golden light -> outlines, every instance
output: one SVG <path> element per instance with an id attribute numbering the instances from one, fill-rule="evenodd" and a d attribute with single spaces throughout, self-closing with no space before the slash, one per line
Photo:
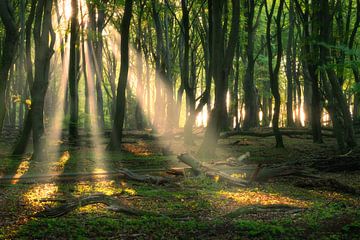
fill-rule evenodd
<path id="1" fill-rule="evenodd" d="M 23 200 L 26 204 L 31 206 L 34 207 L 43 207 L 46 203 L 40 201 L 41 199 L 45 199 L 50 198 L 55 196 L 58 191 L 58 187 L 56 184 L 52 183 L 49 183 L 45 184 L 37 184 L 28 189 L 28 190 L 23 196 Z"/>
<path id="2" fill-rule="evenodd" d="M 27 158 L 23 160 L 18 167 L 18 169 L 16 171 L 15 175 L 13 177 L 13 181 L 12 179 L 11 184 L 17 184 L 20 178 L 28 171 L 30 164 L 29 160 L 31 159 Z"/>
<path id="3" fill-rule="evenodd" d="M 242 190 L 237 192 L 223 191 L 219 191 L 217 194 L 228 199 L 231 199 L 237 202 L 237 204 L 242 206 L 255 205 L 268 205 L 279 204 L 288 205 L 292 206 L 305 208 L 309 207 L 309 202 L 301 200 L 295 199 L 277 194 L 262 192 L 250 190 Z"/>
<path id="4" fill-rule="evenodd" d="M 63 0 L 63 14 L 66 20 L 69 20 L 71 17 L 72 13 L 71 0 Z"/>
<path id="5" fill-rule="evenodd" d="M 52 170 L 57 171 L 63 172 L 64 168 L 66 164 L 70 158 L 70 153 L 67 151 L 65 151 L 60 157 L 57 162 L 53 165 Z"/>

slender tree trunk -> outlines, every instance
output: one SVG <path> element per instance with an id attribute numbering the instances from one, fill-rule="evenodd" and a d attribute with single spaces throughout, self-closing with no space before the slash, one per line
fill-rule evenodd
<path id="1" fill-rule="evenodd" d="M 105 11 L 102 6 L 98 6 L 97 11 L 96 34 L 95 51 L 95 56 L 96 76 L 96 84 L 95 82 L 97 101 L 97 109 L 99 121 L 98 122 L 100 128 L 103 129 L 104 127 L 105 122 L 104 117 L 103 95 L 102 91 L 103 77 L 103 38 L 102 33 L 105 26 L 104 27 L 105 21 Z"/>
<path id="2" fill-rule="evenodd" d="M 128 73 L 129 63 L 129 29 L 131 20 L 133 0 L 125 0 L 125 8 L 120 30 L 122 38 L 121 41 L 121 66 L 117 91 L 116 104 L 116 110 L 110 142 L 107 149 L 114 151 L 121 151 L 122 134 L 126 108 L 125 107 L 126 97 L 125 93 L 127 84 Z"/>
<path id="3" fill-rule="evenodd" d="M 70 107 L 70 112 L 69 135 L 69 139 L 70 143 L 76 145 L 78 138 L 79 105 L 78 88 L 78 78 L 77 78 L 79 67 L 78 69 L 79 61 L 79 34 L 78 11 L 78 4 L 77 0 L 72 0 L 71 2 L 72 10 L 71 23 L 71 27 L 70 34 L 71 32 L 70 43 L 69 68 L 69 85 Z"/>
<path id="4" fill-rule="evenodd" d="M 259 125 L 259 108 L 257 98 L 258 100 L 254 79 L 255 62 L 254 53 L 256 27 L 254 24 L 255 10 L 256 2 L 252 0 L 248 0 L 244 2 L 246 7 L 245 11 L 246 23 L 247 40 L 246 49 L 247 63 L 244 80 L 243 87 L 244 92 L 245 108 L 245 115 L 243 127 L 244 129 L 248 129 Z"/>
<path id="5" fill-rule="evenodd" d="M 31 91 L 32 103 L 31 107 L 32 111 L 31 118 L 32 116 L 33 138 L 33 149 L 34 147 L 33 159 L 38 160 L 46 159 L 46 152 L 44 128 L 44 105 L 45 97 L 48 86 L 50 62 L 51 57 L 53 54 L 53 48 L 55 41 L 55 34 L 52 29 L 51 15 L 52 5 L 52 0 L 40 0 L 37 5 L 34 30 L 35 50 L 35 73 L 34 82 Z"/>
<path id="6" fill-rule="evenodd" d="M 3 127 L 6 111 L 6 95 L 7 85 L 9 78 L 9 73 L 16 51 L 17 44 L 18 38 L 18 30 L 15 22 L 13 10 L 11 4 L 8 0 L 2 0 L 0 3 L 0 17 L 3 24 L 5 28 L 5 38 L 3 44 L 4 47 L 2 51 L 0 69 L 0 102 L 3 104 L 0 104 L 0 134 Z"/>
<path id="7" fill-rule="evenodd" d="M 36 0 L 32 0 L 30 12 L 27 20 L 25 25 L 25 38 L 26 42 L 25 47 L 25 57 L 26 77 L 26 81 L 30 91 L 31 91 L 33 83 L 33 64 L 31 58 L 31 34 L 32 26 L 34 21 L 36 6 Z M 28 144 L 32 129 L 32 112 L 31 108 L 27 110 L 24 120 L 23 128 L 19 138 L 15 145 L 13 152 L 14 155 L 21 155 L 25 153 Z"/>
<path id="8" fill-rule="evenodd" d="M 237 44 L 239 29 L 240 5 L 238 0 L 232 0 L 232 20 L 230 33 L 227 48 L 225 49 L 225 41 L 223 33 L 224 30 L 222 26 L 222 13 L 224 5 L 223 1 L 212 1 L 212 22 L 213 26 L 212 35 L 212 51 L 213 75 L 215 83 L 215 101 L 214 108 L 211 113 L 202 144 L 198 152 L 202 155 L 213 155 L 215 151 L 221 128 L 225 121 L 227 120 L 222 117 L 226 114 L 226 96 L 228 76 L 235 53 L 235 49 Z"/>
<path id="9" fill-rule="evenodd" d="M 272 121 L 273 129 L 276 141 L 276 148 L 283 148 L 284 146 L 282 136 L 279 130 L 279 126 L 280 106 L 281 102 L 279 90 L 279 73 L 281 61 L 282 53 L 282 31 L 281 27 L 282 15 L 284 0 L 280 0 L 277 14 L 275 22 L 276 22 L 276 33 L 277 45 L 276 64 L 274 69 L 273 66 L 273 59 L 271 41 L 271 26 L 272 20 L 274 13 L 276 0 L 273 0 L 272 5 L 270 11 L 269 11 L 267 2 L 265 2 L 266 11 L 267 17 L 267 28 L 266 32 L 268 55 L 268 59 L 271 91 L 275 101 L 274 112 L 273 120 Z"/>
<path id="10" fill-rule="evenodd" d="M 296 48 L 293 46 L 294 32 L 295 17 L 294 8 L 294 2 L 290 0 L 289 19 L 289 23 L 288 38 L 287 42 L 286 59 L 286 66 L 287 88 L 287 104 L 286 102 L 287 110 L 287 125 L 288 127 L 292 127 L 296 124 L 294 124 L 293 113 L 293 86 L 294 82 L 293 67 L 293 63 L 292 65 L 293 60 L 296 56 L 292 56 L 292 48 Z"/>
<path id="11" fill-rule="evenodd" d="M 143 109 L 142 108 L 146 106 L 142 106 L 140 105 L 144 103 L 144 98 L 143 96 L 144 92 L 143 71 L 142 47 L 141 37 L 143 33 L 142 32 L 142 20 L 144 9 L 145 6 L 143 1 L 139 1 L 139 8 L 137 25 L 136 38 L 136 54 L 137 52 L 136 59 L 137 81 L 136 92 L 137 100 L 135 110 L 135 114 L 136 128 L 141 131 L 144 127 L 143 113 Z"/>

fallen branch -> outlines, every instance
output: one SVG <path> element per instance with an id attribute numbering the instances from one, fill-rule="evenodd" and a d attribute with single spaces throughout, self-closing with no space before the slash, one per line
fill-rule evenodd
<path id="1" fill-rule="evenodd" d="M 53 181 L 60 182 L 76 181 L 85 180 L 97 180 L 106 179 L 110 177 L 123 179 L 154 184 L 161 184 L 170 183 L 172 179 L 164 177 L 148 175 L 144 175 L 136 173 L 127 169 L 119 169 L 115 171 L 100 172 L 94 173 L 65 173 L 59 174 L 38 175 L 32 176 L 22 176 L 18 178 L 14 178 L 13 176 L 8 176 L 0 178 L 0 183 L 9 183 L 14 182 L 25 183 L 29 183 L 31 184 L 35 182 L 55 182 Z M 166 169 L 155 169 L 158 171 L 166 171 Z"/>
<path id="2" fill-rule="evenodd" d="M 264 131 L 260 132 L 252 131 L 232 131 L 228 132 L 225 132 L 221 133 L 220 138 L 223 139 L 228 138 L 234 136 L 244 136 L 263 137 L 269 137 L 274 136 L 274 133 L 271 131 Z M 298 130 L 280 130 L 281 134 L 282 135 L 290 137 L 296 136 L 307 135 L 312 135 L 312 132 L 309 130 L 304 130 L 300 129 Z M 324 133 L 323 131 L 322 136 L 329 137 L 333 137 L 335 136 L 331 133 Z"/>
<path id="3" fill-rule="evenodd" d="M 261 212 L 268 212 L 272 213 L 272 212 L 276 213 L 283 212 L 287 214 L 291 214 L 295 213 L 302 212 L 306 209 L 300 208 L 289 205 L 277 204 L 273 204 L 271 205 L 254 205 L 246 207 L 239 208 L 225 215 L 224 216 L 224 217 L 229 218 L 235 218 L 241 215 L 250 214 L 255 214 Z"/>
<path id="4" fill-rule="evenodd" d="M 70 201 L 60 206 L 44 210 L 35 214 L 34 217 L 42 217 L 53 218 L 63 216 L 80 207 L 83 207 L 89 205 L 96 204 L 100 203 L 106 205 L 108 210 L 119 212 L 129 215 L 137 216 L 146 215 L 156 215 L 155 213 L 151 213 L 129 207 L 122 204 L 118 199 L 102 194 L 96 194 L 98 195 L 93 195 L 85 197 L 81 197 Z"/>
<path id="5" fill-rule="evenodd" d="M 154 184 L 160 184 L 169 183 L 171 179 L 159 176 L 143 175 L 137 174 L 128 170 L 129 169 L 122 169 L 117 171 L 119 172 L 117 173 L 123 174 L 125 179 L 141 182 L 144 182 Z"/>
<path id="6" fill-rule="evenodd" d="M 316 179 L 303 179 L 299 180 L 294 183 L 294 186 L 304 188 L 317 189 L 321 189 L 346 193 L 357 195 L 358 191 L 354 188 L 350 186 L 341 183 L 335 179 L 329 178 L 320 178 Z"/>
<path id="7" fill-rule="evenodd" d="M 245 187 L 248 185 L 248 181 L 236 178 L 233 177 L 228 174 L 223 172 L 204 163 L 202 163 L 198 160 L 186 152 L 185 154 L 180 154 L 178 157 L 179 160 L 184 163 L 190 166 L 197 174 L 204 173 L 206 176 L 211 177 L 217 179 L 221 181 L 221 180 L 236 186 Z"/>

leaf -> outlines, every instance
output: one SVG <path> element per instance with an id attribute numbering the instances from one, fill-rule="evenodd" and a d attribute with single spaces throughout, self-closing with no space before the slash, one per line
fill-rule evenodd
<path id="1" fill-rule="evenodd" d="M 32 101 L 30 99 L 26 99 L 25 102 L 26 106 L 27 104 L 28 109 L 31 109 Z"/>

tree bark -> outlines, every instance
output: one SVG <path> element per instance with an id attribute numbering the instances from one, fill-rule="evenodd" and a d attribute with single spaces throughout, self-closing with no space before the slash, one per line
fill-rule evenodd
<path id="1" fill-rule="evenodd" d="M 215 83 L 215 101 L 214 108 L 211 113 L 202 144 L 199 150 L 200 155 L 213 155 L 215 151 L 221 128 L 226 120 L 222 117 L 227 114 L 226 112 L 226 97 L 228 76 L 234 56 L 239 33 L 240 9 L 239 1 L 235 0 L 232 0 L 232 19 L 230 35 L 229 36 L 228 45 L 225 51 L 225 41 L 223 32 L 222 19 L 224 3 L 221 1 L 213 1 L 212 4 L 212 53 L 213 75 Z"/>
<path id="2" fill-rule="evenodd" d="M 78 86 L 78 78 L 77 78 L 79 67 L 78 68 L 79 62 L 79 34 L 78 11 L 78 4 L 77 0 L 72 0 L 71 3 L 72 11 L 70 35 L 71 33 L 70 42 L 69 69 L 69 85 L 70 107 L 70 112 L 69 135 L 69 139 L 70 143 L 76 145 L 78 138 L 79 105 Z"/>
<path id="3" fill-rule="evenodd" d="M 272 20 L 274 13 L 275 8 L 276 0 L 273 0 L 270 10 L 266 1 L 265 3 L 266 12 L 267 18 L 267 28 L 266 32 L 268 55 L 269 72 L 270 78 L 271 92 L 274 97 L 275 103 L 273 120 L 272 121 L 273 129 L 276 141 L 276 148 L 283 148 L 284 146 L 282 136 L 279 130 L 280 100 L 281 101 L 280 97 L 279 88 L 279 72 L 281 63 L 282 51 L 283 51 L 282 46 L 282 32 L 281 25 L 284 0 L 280 0 L 280 2 L 275 22 L 276 24 L 276 32 L 277 46 L 276 63 L 274 68 L 273 65 L 273 58 L 271 42 L 271 26 Z"/>
<path id="4" fill-rule="evenodd" d="M 18 31 L 14 17 L 14 14 L 11 3 L 7 0 L 2 0 L 4 1 L 0 1 L 0 17 L 3 24 L 5 28 L 5 38 L 3 44 L 5 46 L 2 51 L 0 69 L 0 103 L 1 101 L 0 108 L 0 134 L 2 130 L 6 113 L 6 95 L 7 85 L 9 78 L 9 73 L 16 51 L 17 44 L 18 38 Z"/>
<path id="5" fill-rule="evenodd" d="M 129 63 L 129 29 L 131 20 L 132 12 L 133 0 L 126 0 L 124 13 L 120 29 L 122 38 L 121 41 L 121 66 L 117 91 L 116 104 L 116 109 L 115 116 L 113 124 L 113 129 L 111 135 L 111 139 L 107 149 L 114 151 L 120 151 L 121 149 L 122 134 L 125 115 L 126 109 L 125 110 L 126 97 L 125 93 L 127 84 Z"/>
<path id="6" fill-rule="evenodd" d="M 257 98 L 258 98 L 255 85 L 254 78 L 255 59 L 254 55 L 255 39 L 256 30 L 257 26 L 254 24 L 255 10 L 256 5 L 254 0 L 246 0 L 245 3 L 245 8 L 246 26 L 247 38 L 246 51 L 247 63 L 244 80 L 243 87 L 244 92 L 245 108 L 245 116 L 243 126 L 244 130 L 251 128 L 259 126 L 259 108 Z M 261 9 L 258 10 L 261 11 Z"/>
<path id="7" fill-rule="evenodd" d="M 52 29 L 51 13 L 52 9 L 52 0 L 39 0 L 36 11 L 34 31 L 33 31 L 35 43 L 35 73 L 34 82 L 31 91 L 32 102 L 31 107 L 32 111 L 31 118 L 32 116 L 33 138 L 33 159 L 38 160 L 46 159 L 46 151 L 44 130 L 44 104 L 46 92 L 48 87 L 50 60 L 54 52 L 53 48 L 55 41 L 55 34 Z"/>

